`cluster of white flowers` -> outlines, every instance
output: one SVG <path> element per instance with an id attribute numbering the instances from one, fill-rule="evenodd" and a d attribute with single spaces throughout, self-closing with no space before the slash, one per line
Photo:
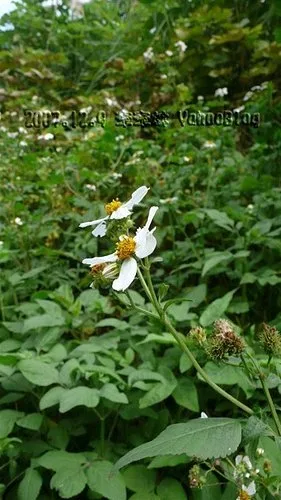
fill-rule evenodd
<path id="1" fill-rule="evenodd" d="M 23 224 L 23 222 L 20 217 L 16 217 L 14 220 L 14 223 L 19 226 L 22 226 Z"/>
<path id="2" fill-rule="evenodd" d="M 149 47 L 143 54 L 143 56 L 146 62 L 149 62 L 153 60 L 154 56 L 153 48 L 151 47 Z"/>
<path id="3" fill-rule="evenodd" d="M 86 184 L 86 186 L 85 186 L 87 189 L 95 192 L 97 188 L 96 187 L 94 184 Z"/>
<path id="4" fill-rule="evenodd" d="M 119 105 L 116 99 L 114 98 L 105 97 L 105 101 L 108 106 L 110 107 L 119 106 Z"/>
<path id="5" fill-rule="evenodd" d="M 119 240 L 116 244 L 116 250 L 114 253 L 100 257 L 88 258 L 84 259 L 81 263 L 89 265 L 92 269 L 96 266 L 105 265 L 102 272 L 105 277 L 115 277 L 118 270 L 119 274 L 114 280 L 112 284 L 112 288 L 117 291 L 125 291 L 131 284 L 134 280 L 137 273 L 138 264 L 137 259 L 142 259 L 152 254 L 156 246 L 157 242 L 154 235 L 155 227 L 151 230 L 150 227 L 158 209 L 157 205 L 150 208 L 147 221 L 143 227 L 138 229 L 134 236 L 124 235 L 119 235 Z M 149 190 L 146 186 L 140 186 L 132 195 L 129 201 L 122 203 L 117 199 L 106 205 L 107 216 L 101 219 L 88 222 L 81 223 L 79 227 L 96 226 L 92 234 L 95 236 L 105 236 L 107 229 L 107 222 L 111 220 L 118 220 L 126 218 L 131 215 L 133 207 L 140 203 Z M 119 266 L 114 266 L 111 264 L 119 264 Z"/>
<path id="6" fill-rule="evenodd" d="M 171 50 L 167 50 L 165 53 L 168 57 L 172 57 L 173 56 L 173 52 Z"/>
<path id="7" fill-rule="evenodd" d="M 227 95 L 228 95 L 228 91 L 227 87 L 222 87 L 224 88 L 220 88 L 216 89 L 215 93 L 215 97 L 223 97 Z"/>
<path id="8" fill-rule="evenodd" d="M 187 47 L 186 43 L 180 40 L 176 42 L 175 45 L 179 50 L 182 54 L 183 53 L 186 51 Z"/>
<path id="9" fill-rule="evenodd" d="M 254 480 L 248 481 L 251 477 L 251 476 L 256 475 L 260 472 L 258 468 L 253 471 L 253 467 L 251 462 L 248 456 L 237 455 L 235 459 L 235 469 L 233 475 L 234 479 L 237 480 L 243 481 L 241 488 L 240 493 L 236 500 L 240 500 L 246 498 L 250 498 L 251 496 L 255 495 L 256 491 L 256 486 Z M 245 482 L 250 482 L 246 485 L 245 485 Z M 245 492 L 248 496 L 246 497 Z"/>

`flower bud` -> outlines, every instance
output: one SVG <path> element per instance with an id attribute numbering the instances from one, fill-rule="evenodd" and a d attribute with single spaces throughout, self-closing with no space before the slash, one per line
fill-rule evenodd
<path id="1" fill-rule="evenodd" d="M 192 328 L 189 333 L 189 337 L 193 340 L 200 345 L 202 345 L 206 340 L 206 333 L 205 329 L 199 326 L 199 327 Z"/>
<path id="2" fill-rule="evenodd" d="M 272 469 L 272 465 L 270 460 L 266 459 L 264 462 L 263 467 L 264 472 L 269 473 L 270 473 Z"/>
<path id="3" fill-rule="evenodd" d="M 212 359 L 217 360 L 223 359 L 227 355 L 229 356 L 234 355 L 238 355 L 242 353 L 245 347 L 243 340 L 236 334 L 230 324 L 226 320 L 220 319 L 214 323 L 213 333 L 211 337 L 208 342 L 206 350 L 208 354 Z"/>
<path id="4" fill-rule="evenodd" d="M 261 342 L 266 353 L 271 356 L 276 356 L 281 355 L 281 337 L 280 333 L 275 327 L 271 327 L 271 326 L 265 323 L 263 323 L 259 335 L 260 342 Z"/>

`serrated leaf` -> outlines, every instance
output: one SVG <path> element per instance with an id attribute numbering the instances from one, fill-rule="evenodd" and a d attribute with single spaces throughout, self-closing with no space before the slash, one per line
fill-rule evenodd
<path id="1" fill-rule="evenodd" d="M 103 460 L 101 461 L 95 461 L 90 467 L 86 469 L 86 473 L 88 485 L 91 490 L 98 493 L 107 499 L 112 500 L 126 500 L 126 489 L 125 485 L 124 480 L 120 473 L 112 475 L 113 468 L 113 464 L 108 461 Z"/>
<path id="2" fill-rule="evenodd" d="M 42 482 L 42 478 L 38 471 L 32 468 L 27 468 L 25 474 L 22 480 L 19 485 L 18 490 L 18 497 L 17 495 L 18 500 L 36 500 L 39 494 L 41 488 Z"/>
<path id="3" fill-rule="evenodd" d="M 56 472 L 52 478 L 50 484 L 51 488 L 57 490 L 61 498 L 71 498 L 76 495 L 80 494 L 84 489 L 87 483 L 87 479 L 85 473 L 81 468 L 73 467 L 69 467 L 65 468 L 62 464 L 60 469 L 56 471 Z"/>
<path id="4" fill-rule="evenodd" d="M 217 299 L 210 304 L 205 310 L 200 317 L 200 324 L 204 327 L 208 326 L 218 319 L 223 315 L 231 301 L 233 296 L 237 289 L 234 289 L 226 294 L 221 298 Z"/>
<path id="5" fill-rule="evenodd" d="M 236 451 L 241 441 L 241 424 L 236 420 L 228 418 L 212 418 L 204 419 L 198 418 L 182 424 L 175 424 L 168 427 L 157 437 L 153 440 L 132 450 L 123 457 L 116 463 L 115 467 L 119 469 L 133 462 L 144 458 L 170 454 L 174 455 L 186 453 L 189 456 L 195 456 L 196 458 L 204 460 L 212 458 L 226 457 Z"/>

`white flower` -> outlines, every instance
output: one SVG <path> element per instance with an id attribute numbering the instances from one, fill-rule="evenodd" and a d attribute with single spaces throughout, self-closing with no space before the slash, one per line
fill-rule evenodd
<path id="1" fill-rule="evenodd" d="M 224 88 L 220 88 L 216 89 L 215 93 L 215 97 L 225 97 L 223 96 L 228 95 L 228 90 L 225 86 Z"/>
<path id="2" fill-rule="evenodd" d="M 256 489 L 255 482 L 253 481 L 246 487 L 243 483 L 241 491 L 239 495 L 236 500 L 240 500 L 245 498 L 245 494 L 243 497 L 243 492 L 248 493 L 246 494 L 250 497 L 256 494 Z"/>
<path id="3" fill-rule="evenodd" d="M 205 412 L 201 412 L 200 418 L 208 418 L 207 414 Z"/>
<path id="4" fill-rule="evenodd" d="M 173 52 L 169 50 L 168 49 L 165 53 L 168 57 L 172 57 L 173 56 Z"/>
<path id="5" fill-rule="evenodd" d="M 212 141 L 211 141 L 208 140 L 204 142 L 203 147 L 203 148 L 212 149 L 216 147 L 216 144 Z"/>
<path id="6" fill-rule="evenodd" d="M 191 158 L 187 156 L 185 156 L 183 157 L 184 161 L 186 161 L 188 164 L 191 160 Z"/>
<path id="7" fill-rule="evenodd" d="M 168 78 L 166 74 L 161 74 L 160 78 L 163 80 L 167 79 Z"/>
<path id="8" fill-rule="evenodd" d="M 17 137 L 18 136 L 18 132 L 8 132 L 7 135 L 9 138 L 13 138 L 12 139 Z"/>
<path id="9" fill-rule="evenodd" d="M 27 146 L 27 142 L 25 141 L 20 141 L 19 145 L 20 143 L 20 146 L 25 147 Z"/>
<path id="10" fill-rule="evenodd" d="M 106 104 L 111 107 L 116 106 L 118 106 L 118 103 L 116 99 L 114 97 L 113 99 L 111 98 L 106 97 L 105 100 Z"/>
<path id="11" fill-rule="evenodd" d="M 257 448 L 257 450 L 256 451 L 258 456 L 262 456 L 264 453 L 264 449 L 262 448 Z"/>
<path id="12" fill-rule="evenodd" d="M 131 284 L 135 278 L 137 271 L 137 261 L 135 257 L 142 259 L 152 254 L 156 246 L 157 242 L 153 234 L 156 228 L 149 229 L 158 207 L 154 206 L 150 208 L 148 218 L 144 227 L 138 229 L 134 237 L 128 236 L 121 236 L 116 246 L 117 250 L 112 254 L 101 257 L 89 258 L 82 261 L 83 264 L 87 264 L 92 267 L 104 263 L 121 262 L 120 272 L 118 278 L 113 281 L 112 288 L 117 291 L 125 291 Z"/>
<path id="13" fill-rule="evenodd" d="M 197 97 L 198 101 L 203 101 L 204 100 L 204 96 L 200 95 L 198 96 Z"/>
<path id="14" fill-rule="evenodd" d="M 236 466 L 237 466 L 242 463 L 244 463 L 246 466 L 248 470 L 250 470 L 252 469 L 252 465 L 250 460 L 248 456 L 237 455 L 235 459 L 235 462 Z"/>
<path id="15" fill-rule="evenodd" d="M 185 42 L 179 40 L 179 41 L 175 43 L 175 46 L 179 49 L 181 53 L 184 53 L 186 50 L 187 48 L 187 44 L 186 46 Z"/>
<path id="16" fill-rule="evenodd" d="M 150 34 L 154 34 L 156 32 L 157 28 L 155 27 L 154 27 L 150 29 L 149 32 Z"/>
<path id="17" fill-rule="evenodd" d="M 138 205 L 147 193 L 149 189 L 145 186 L 141 186 L 135 191 L 133 193 L 129 201 L 122 204 L 118 199 L 112 201 L 112 202 L 105 205 L 105 208 L 108 215 L 106 217 L 88 222 L 84 222 L 79 225 L 79 227 L 96 226 L 92 233 L 95 236 L 104 236 L 106 233 L 106 221 L 110 219 L 122 219 L 127 217 L 131 215 L 131 211 L 134 205 Z"/>
<path id="18" fill-rule="evenodd" d="M 48 133 L 46 134 L 40 135 L 38 136 L 38 140 L 44 140 L 48 141 L 54 139 L 54 135 L 52 133 Z"/>
<path id="19" fill-rule="evenodd" d="M 4 244 L 4 242 L 2 241 L 0 241 L 0 246 L 1 248 Z"/>
<path id="20" fill-rule="evenodd" d="M 117 172 L 114 172 L 111 174 L 114 179 L 117 179 L 122 177 L 122 174 Z"/>
<path id="21" fill-rule="evenodd" d="M 117 135 L 115 139 L 117 143 L 118 142 L 124 139 L 125 138 L 124 135 L 118 135 L 118 137 Z"/>
<path id="22" fill-rule="evenodd" d="M 15 224 L 20 226 L 24 224 L 23 223 L 20 217 L 16 217 L 14 220 L 14 222 Z"/>
<path id="23" fill-rule="evenodd" d="M 86 186 L 85 187 L 90 190 L 92 191 L 96 191 L 96 186 L 92 184 L 86 184 Z"/>
<path id="24" fill-rule="evenodd" d="M 154 54 L 153 49 L 154 48 L 150 47 L 143 53 L 143 56 L 146 62 L 152 61 L 154 57 Z"/>
<path id="25" fill-rule="evenodd" d="M 19 127 L 18 129 L 19 133 L 25 134 L 26 136 L 27 132 L 26 129 L 23 127 Z"/>
<path id="26" fill-rule="evenodd" d="M 1 126 L 0 129 L 0 131 L 5 132 L 7 132 L 7 128 L 5 126 Z"/>
<path id="27" fill-rule="evenodd" d="M 254 209 L 254 205 L 252 204 L 248 204 L 247 207 L 247 211 L 251 214 L 252 214 Z"/>
<path id="28" fill-rule="evenodd" d="M 245 109 L 245 106 L 243 105 L 239 107 L 234 109 L 233 111 L 239 113 Z"/>

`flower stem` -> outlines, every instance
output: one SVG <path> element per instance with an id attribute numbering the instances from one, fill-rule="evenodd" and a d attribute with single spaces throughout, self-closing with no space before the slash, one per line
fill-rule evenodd
<path id="1" fill-rule="evenodd" d="M 281 436 L 281 424 L 277 413 L 269 390 L 266 384 L 265 379 L 265 374 L 261 371 L 259 366 L 258 365 L 255 360 L 249 352 L 247 352 L 247 354 L 249 358 L 252 362 L 256 370 L 263 389 L 264 393 L 269 405 L 273 419 L 275 423 L 277 430 L 279 436 Z"/>
<path id="2" fill-rule="evenodd" d="M 194 356 L 187 346 L 184 339 L 183 335 L 178 332 L 171 323 L 158 301 L 152 282 L 150 273 L 149 268 L 148 259 L 146 259 L 146 266 L 145 270 L 146 280 L 144 278 L 140 270 L 138 268 L 138 274 L 143 287 L 149 299 L 152 303 L 157 311 L 160 319 L 170 332 L 173 336 L 182 350 L 187 356 L 189 358 L 193 365 L 210 387 L 212 387 L 215 391 L 228 400 L 243 410 L 250 415 L 253 415 L 253 410 L 235 398 L 225 391 L 215 383 L 211 380 L 205 371 L 199 364 Z"/>

